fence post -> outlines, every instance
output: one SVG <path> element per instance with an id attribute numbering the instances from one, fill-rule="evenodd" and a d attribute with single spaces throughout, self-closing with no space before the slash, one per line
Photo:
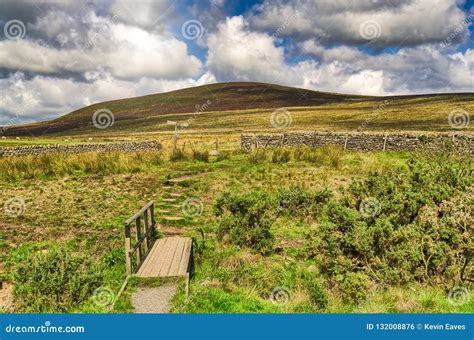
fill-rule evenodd
<path id="1" fill-rule="evenodd" d="M 348 133 L 346 133 L 344 146 L 344 150 L 348 149 L 347 148 L 348 138 Z"/>
<path id="2" fill-rule="evenodd" d="M 150 206 L 151 222 L 151 227 L 154 228 L 155 226 L 155 222 L 154 205 L 154 201 Z"/>
<path id="3" fill-rule="evenodd" d="M 141 238 L 141 219 L 139 216 L 136 220 L 136 241 L 139 242 Z M 137 250 L 138 252 L 137 263 L 137 267 L 139 267 L 141 262 L 143 253 L 142 254 L 142 249 L 141 245 L 139 245 Z"/>
<path id="4" fill-rule="evenodd" d="M 145 241 L 146 249 L 145 253 L 149 253 L 148 252 L 150 249 L 150 239 L 149 235 L 150 229 L 149 225 L 148 210 L 150 209 L 146 209 L 144 213 L 144 223 Z"/>
<path id="5" fill-rule="evenodd" d="M 130 225 L 128 224 L 126 225 L 125 226 L 125 251 L 126 269 L 127 275 L 131 275 L 132 273 L 132 266 L 130 254 L 131 246 L 131 239 L 130 241 L 131 234 Z"/>
<path id="6" fill-rule="evenodd" d="M 386 149 L 386 145 L 388 134 L 389 133 L 385 133 L 383 145 L 383 151 L 387 150 Z"/>

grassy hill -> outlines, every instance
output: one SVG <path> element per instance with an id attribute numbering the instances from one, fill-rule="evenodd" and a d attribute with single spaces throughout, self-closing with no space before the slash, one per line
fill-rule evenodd
<path id="1" fill-rule="evenodd" d="M 457 130 L 448 124 L 448 115 L 454 110 L 463 110 L 471 113 L 474 108 L 474 93 L 444 94 L 381 97 L 335 94 L 262 83 L 242 83 L 235 82 L 206 85 L 164 93 L 98 103 L 77 110 L 51 121 L 12 127 L 6 131 L 6 135 L 42 136 L 47 135 L 124 135 L 170 131 L 171 127 L 166 124 L 167 120 L 187 121 L 191 126 L 185 131 L 200 133 L 216 133 L 275 130 L 270 123 L 271 114 L 275 109 L 285 108 L 291 113 L 291 124 L 285 129 L 294 130 L 308 129 L 327 130 L 350 130 L 354 129 L 444 131 Z M 93 113 L 101 109 L 111 110 L 114 117 L 114 125 L 102 130 L 95 128 L 92 122 Z M 472 131 L 472 125 L 467 124 L 463 130 Z"/>

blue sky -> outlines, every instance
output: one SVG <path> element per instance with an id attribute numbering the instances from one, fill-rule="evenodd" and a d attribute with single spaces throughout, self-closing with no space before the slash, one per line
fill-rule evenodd
<path id="1" fill-rule="evenodd" d="M 258 81 L 325 91 L 377 95 L 455 92 L 472 92 L 474 87 L 474 0 L 275 0 L 241 1 L 234 0 L 184 1 L 159 0 L 123 1 L 7 1 L 0 2 L 0 124 L 10 125 L 54 118 L 78 108 L 105 100 L 136 96 L 225 81 Z"/>

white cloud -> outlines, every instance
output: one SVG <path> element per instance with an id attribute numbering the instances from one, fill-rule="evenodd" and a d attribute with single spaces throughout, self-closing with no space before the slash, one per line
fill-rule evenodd
<path id="1" fill-rule="evenodd" d="M 148 78 L 142 78 L 138 81 L 131 81 L 119 80 L 106 73 L 91 73 L 86 75 L 90 82 L 77 82 L 70 79 L 63 79 L 41 76 L 36 76 L 29 80 L 22 73 L 18 72 L 8 78 L 0 79 L 0 124 L 7 124 L 11 116 L 19 115 L 19 123 L 26 123 L 39 120 L 52 119 L 71 111 L 95 103 L 109 100 L 125 98 L 170 91 L 186 87 L 197 86 L 215 82 L 215 78 L 211 73 L 206 73 L 196 80 L 190 78 L 177 81 L 163 80 Z"/>
<path id="2" fill-rule="evenodd" d="M 295 76 L 289 67 L 284 63 L 284 52 L 282 48 L 276 48 L 273 43 L 273 39 L 267 34 L 249 31 L 247 24 L 242 16 L 237 16 L 228 19 L 218 25 L 218 31 L 208 37 L 208 50 L 207 65 L 212 72 L 217 76 L 219 80 L 228 80 L 237 79 L 245 81 L 253 81 L 272 82 L 285 80 L 291 83 L 296 81 Z"/>
<path id="3" fill-rule="evenodd" d="M 131 26 L 116 22 L 111 18 L 98 17 L 91 12 L 86 18 L 88 28 L 82 36 L 78 36 L 78 30 L 73 28 L 65 31 L 64 28 L 72 19 L 65 14 L 63 22 L 55 22 L 49 27 L 40 19 L 35 26 L 39 30 L 43 29 L 46 36 L 55 37 L 64 44 L 70 43 L 71 47 L 63 48 L 47 45 L 40 40 L 34 41 L 25 39 L 0 41 L 0 67 L 23 71 L 30 71 L 40 73 L 59 73 L 64 71 L 79 73 L 104 69 L 109 72 L 115 77 L 122 79 L 138 79 L 142 77 L 176 80 L 199 75 L 202 65 L 200 60 L 188 52 L 186 43 L 168 35 L 150 32 L 138 27 Z"/>
<path id="4" fill-rule="evenodd" d="M 424 0 L 377 1 L 368 0 L 348 1 L 341 0 L 327 1 L 298 0 L 292 1 L 266 1 L 262 4 L 257 6 L 249 16 L 252 26 L 258 29 L 266 31 L 276 31 L 280 26 L 285 25 L 284 35 L 291 36 L 297 39 L 316 39 L 325 43 L 354 44 L 364 44 L 368 42 L 361 32 L 361 26 L 368 22 L 375 22 L 380 33 L 378 39 L 371 41 L 372 46 L 410 46 L 428 43 L 439 43 L 449 36 L 452 31 L 462 23 L 466 15 L 457 5 L 458 0 L 439 0 L 435 2 Z M 457 36 L 457 40 L 461 40 L 469 32 L 465 29 L 463 33 Z"/>
<path id="5" fill-rule="evenodd" d="M 308 40 L 301 44 L 302 51 L 318 58 L 291 64 L 285 62 L 283 47 L 277 47 L 271 35 L 259 32 L 253 32 L 242 17 L 233 17 L 220 24 L 217 32 L 209 36 L 208 44 L 209 50 L 207 65 L 219 80 L 263 81 L 324 91 L 373 95 L 399 94 L 462 91 L 473 91 L 474 51 L 469 49 L 463 53 L 445 54 L 432 46 L 410 47 L 403 48 L 395 53 L 384 53 L 377 55 L 370 55 L 362 52 L 355 47 L 341 46 L 333 48 L 326 48 L 313 40 Z"/>

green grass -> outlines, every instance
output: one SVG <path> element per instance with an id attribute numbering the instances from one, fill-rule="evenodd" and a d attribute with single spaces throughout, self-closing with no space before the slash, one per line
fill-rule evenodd
<path id="1" fill-rule="evenodd" d="M 12 281 L 15 268 L 32 252 L 49 248 L 53 241 L 70 248 L 77 253 L 86 253 L 95 261 L 108 261 L 104 276 L 104 285 L 116 293 L 125 278 L 123 260 L 123 222 L 149 200 L 160 201 L 164 194 L 162 187 L 171 178 L 192 174 L 198 175 L 177 184 L 175 188 L 183 191 L 183 197 L 198 197 L 203 203 L 203 213 L 182 225 L 184 235 L 194 237 L 200 246 L 196 248 L 196 274 L 192 281 L 189 299 L 185 300 L 183 286 L 174 300 L 174 311 L 194 313 L 279 312 L 408 312 L 473 312 L 473 299 L 460 306 L 451 305 L 447 299 L 447 287 L 440 284 L 415 284 L 385 287 L 377 285 L 368 287 L 366 299 L 355 305 L 346 303 L 336 290 L 323 286 L 322 293 L 308 285 L 308 277 L 319 280 L 318 262 L 300 259 L 306 254 L 305 241 L 315 228 L 315 220 L 303 215 L 299 217 L 281 216 L 270 230 L 275 235 L 274 253 L 267 255 L 256 254 L 245 247 L 241 248 L 216 240 L 217 222 L 213 209 L 216 198 L 230 188 L 246 192 L 259 188 L 271 191 L 298 185 L 310 192 L 328 189 L 338 198 L 353 180 L 366 178 L 373 170 L 382 173 L 407 167 L 408 153 L 386 152 L 357 153 L 334 150 L 335 155 L 330 156 L 326 150 L 289 149 L 290 157 L 273 163 L 275 150 L 259 151 L 264 161 L 254 162 L 252 155 L 231 151 L 226 159 L 209 158 L 208 162 L 197 160 L 171 161 L 168 154 L 161 155 L 159 163 L 150 161 L 154 155 L 119 154 L 107 156 L 92 154 L 56 156 L 54 162 L 26 157 L 0 160 L 0 167 L 7 168 L 15 164 L 7 175 L 0 176 L 0 190 L 5 198 L 20 197 L 25 201 L 25 212 L 17 217 L 8 216 L 0 209 L 1 246 L 0 256 L 7 261 L 5 277 Z M 106 308 L 98 306 L 90 298 L 73 310 L 80 312 L 109 312 Z M 283 287 L 289 294 L 288 304 L 274 304 L 271 298 L 272 290 Z M 131 311 L 131 305 L 126 296 L 117 301 L 116 311 Z M 312 301 L 319 295 L 327 297 L 327 304 L 323 309 Z M 204 244 L 198 228 L 205 230 Z M 188 146 L 185 151 L 192 154 Z M 169 225 L 160 226 L 165 230 Z"/>

